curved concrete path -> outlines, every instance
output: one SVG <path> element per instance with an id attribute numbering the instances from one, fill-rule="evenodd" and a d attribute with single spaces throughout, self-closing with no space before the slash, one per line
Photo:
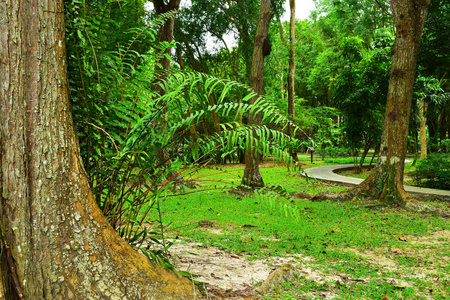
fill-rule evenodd
<path id="1" fill-rule="evenodd" d="M 303 176 L 306 176 L 323 181 L 334 183 L 337 183 L 348 186 L 355 186 L 361 183 L 363 179 L 344 176 L 338 174 L 334 172 L 335 170 L 352 168 L 355 164 L 343 164 L 339 165 L 335 165 L 320 167 L 310 168 L 303 170 Z M 437 195 L 442 196 L 446 196 L 450 197 L 450 191 L 446 190 L 440 190 L 436 189 L 424 188 L 409 186 L 405 186 L 405 190 L 410 193 L 423 194 Z"/>

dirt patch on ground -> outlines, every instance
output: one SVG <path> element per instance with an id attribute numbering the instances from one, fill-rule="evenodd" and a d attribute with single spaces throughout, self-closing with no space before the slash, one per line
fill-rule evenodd
<path id="1" fill-rule="evenodd" d="M 450 255 L 442 253 L 443 249 L 448 249 L 450 246 L 450 229 L 433 232 L 426 236 L 416 237 L 418 236 L 411 236 L 399 237 L 399 239 L 404 242 L 404 247 L 377 248 L 372 251 L 361 251 L 354 249 L 345 249 L 353 252 L 378 269 L 380 273 L 395 271 L 400 272 L 401 277 L 395 280 L 402 286 L 411 286 L 414 284 L 408 279 L 413 278 L 425 279 L 437 285 L 441 282 L 450 280 L 450 275 L 445 270 L 445 266 L 449 264 L 450 260 Z M 409 260 L 414 265 L 402 265 L 398 262 L 402 260 Z M 423 295 L 426 297 L 432 299 L 432 295 Z"/>
<path id="2" fill-rule="evenodd" d="M 298 270 L 299 274 L 307 280 L 314 281 L 318 283 L 343 281 L 343 279 L 350 280 L 345 274 L 337 274 L 328 266 L 324 266 L 320 269 L 313 263 L 315 259 L 309 256 L 295 255 L 288 257 L 271 257 L 260 259 L 245 253 L 240 254 L 227 252 L 214 247 L 209 247 L 196 243 L 176 243 L 169 249 L 178 269 L 198 275 L 194 280 L 206 283 L 206 299 L 263 299 L 260 295 L 255 291 L 269 276 L 277 267 L 287 263 L 294 265 Z M 449 274 L 443 277 L 435 274 L 442 274 L 442 269 L 438 269 L 432 262 L 438 256 L 440 262 L 449 263 L 450 257 L 444 255 L 440 256 L 436 247 L 441 248 L 450 245 L 450 230 L 441 230 L 422 237 L 411 236 L 401 237 L 405 247 L 378 248 L 372 251 L 361 251 L 354 249 L 346 249 L 362 257 L 364 261 L 372 266 L 381 273 L 392 271 L 400 272 L 400 277 L 394 278 L 384 278 L 404 287 L 415 286 L 409 278 L 417 278 L 426 279 L 437 284 L 443 280 L 450 280 Z M 311 291 L 308 296 L 312 299 L 321 298 L 330 299 L 335 297 L 333 291 L 323 292 Z M 406 267 L 398 263 L 398 257 L 414 259 L 415 267 Z M 370 278 L 357 280 L 362 281 L 370 280 Z M 428 295 L 422 295 L 428 298 L 432 297 Z"/>
<path id="3" fill-rule="evenodd" d="M 261 296 L 254 290 L 263 282 L 267 279 L 270 273 L 280 266 L 286 263 L 290 263 L 299 269 L 299 273 L 307 279 L 322 282 L 333 280 L 337 280 L 341 277 L 335 276 L 326 276 L 320 272 L 312 268 L 307 264 L 314 259 L 307 256 L 295 255 L 288 257 L 269 257 L 265 259 L 257 259 L 250 255 L 235 254 L 220 250 L 214 247 L 206 247 L 197 243 L 174 244 L 170 249 L 170 252 L 175 261 L 177 269 L 190 272 L 199 276 L 194 278 L 197 281 L 207 283 L 206 290 L 206 296 L 212 299 L 220 298 L 237 299 L 253 298 L 259 299 Z M 327 293 L 321 292 L 320 298 L 332 298 L 331 293 Z M 315 299 L 314 292 L 310 296 Z"/>

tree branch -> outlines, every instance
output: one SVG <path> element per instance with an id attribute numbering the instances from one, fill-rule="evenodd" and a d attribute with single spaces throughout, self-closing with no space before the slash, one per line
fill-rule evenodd
<path id="1" fill-rule="evenodd" d="M 375 1 L 382 10 L 383 12 L 390 16 L 392 14 L 384 7 L 383 7 L 379 1 L 380 0 L 375 0 Z"/>

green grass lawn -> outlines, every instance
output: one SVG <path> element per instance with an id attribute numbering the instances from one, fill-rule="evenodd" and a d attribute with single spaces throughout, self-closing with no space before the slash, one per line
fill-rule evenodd
<path id="1" fill-rule="evenodd" d="M 284 196 L 297 192 L 315 193 L 327 190 L 344 190 L 341 186 L 327 184 L 301 177 L 298 171 L 264 163 L 261 172 L 266 185 L 273 188 L 249 196 L 235 195 L 229 191 L 239 185 L 243 170 L 243 165 L 210 166 L 193 172 L 189 170 L 183 175 L 198 183 L 197 187 L 166 198 L 162 204 L 165 222 L 171 224 L 167 230 L 169 237 L 181 237 L 183 241 L 196 242 L 234 253 L 246 254 L 249 259 L 271 256 L 283 256 L 297 254 L 312 257 L 311 266 L 326 274 L 339 274 L 348 280 L 320 283 L 301 277 L 294 283 L 286 283 L 265 299 L 308 299 L 310 291 L 325 290 L 330 291 L 339 299 L 416 299 L 450 299 L 450 245 L 448 237 L 440 237 L 438 233 L 450 230 L 449 220 L 419 213 L 408 212 L 401 209 L 378 206 L 368 207 L 357 201 L 349 203 L 313 202 L 303 199 L 294 199 Z M 203 220 L 213 222 L 215 231 L 211 232 L 200 227 L 198 222 Z M 431 233 L 437 234 L 436 239 L 441 238 L 441 242 L 422 244 L 418 242 L 429 237 Z M 384 258 L 396 266 L 388 269 L 373 261 Z M 301 157 L 304 169 L 312 165 L 307 158 Z M 312 166 L 323 165 L 328 163 L 319 159 Z"/>

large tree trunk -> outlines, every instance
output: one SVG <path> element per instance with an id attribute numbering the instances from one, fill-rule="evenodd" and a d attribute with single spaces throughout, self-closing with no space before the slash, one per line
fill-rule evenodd
<path id="1" fill-rule="evenodd" d="M 392 51 L 392 63 L 385 117 L 380 149 L 376 166 L 368 178 L 357 187 L 343 194 L 337 195 L 336 198 L 344 200 L 363 195 L 372 195 L 387 204 L 393 204 L 416 209 L 422 208 L 408 196 L 404 189 L 403 183 L 404 167 L 407 145 L 407 140 L 416 67 L 419 44 L 428 11 L 430 0 L 391 0 L 391 8 L 396 28 L 396 37 L 394 47 Z M 320 200 L 323 195 L 315 197 Z"/>
<path id="2" fill-rule="evenodd" d="M 270 9 L 270 0 L 261 0 L 260 13 L 254 46 L 251 72 L 250 85 L 258 94 L 262 94 L 263 90 L 264 60 L 264 56 L 263 45 L 266 43 L 270 21 L 274 13 Z M 259 171 L 260 155 L 256 146 L 250 141 L 248 141 L 248 146 L 245 155 L 245 168 L 242 180 L 242 185 L 253 187 L 251 188 L 263 187 L 264 183 L 261 175 Z M 248 120 L 248 125 L 259 125 L 261 121 L 261 117 L 260 114 L 254 114 L 250 113 Z M 250 105 L 254 104 L 258 96 L 254 96 L 249 102 Z M 256 136 L 255 131 L 252 136 Z M 249 147 L 252 143 L 254 147 Z"/>
<path id="3" fill-rule="evenodd" d="M 0 196 L 0 263 L 5 299 L 187 299 L 193 291 L 192 284 L 186 279 L 182 279 L 158 266 L 153 266 L 145 257 L 134 250 L 120 238 L 104 217 L 94 201 L 81 160 L 71 114 L 66 69 L 64 10 L 62 0 L 48 1 L 0 1 L 0 83 Z"/>
<path id="4" fill-rule="evenodd" d="M 387 203 L 405 205 L 408 198 L 403 186 L 404 166 L 407 147 L 407 138 L 409 130 L 409 125 L 418 51 L 421 37 L 428 12 L 430 0 L 391 0 L 391 8 L 396 28 L 396 36 L 392 58 L 392 64 L 382 139 L 379 156 L 375 170 L 375 183 L 374 189 L 381 191 L 379 199 Z"/>

